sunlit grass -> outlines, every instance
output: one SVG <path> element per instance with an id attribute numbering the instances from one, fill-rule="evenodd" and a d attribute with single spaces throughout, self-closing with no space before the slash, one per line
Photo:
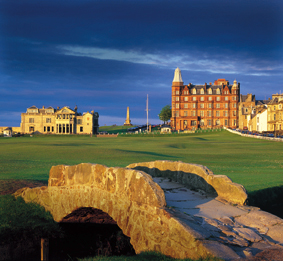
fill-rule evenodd
<path id="1" fill-rule="evenodd" d="M 54 165 L 64 164 L 72 165 L 84 162 L 103 164 L 107 166 L 113 166 L 124 167 L 132 163 L 145 161 L 164 160 L 179 161 L 204 165 L 211 169 L 216 174 L 223 174 L 228 176 L 235 182 L 242 184 L 249 192 L 273 186 L 283 185 L 283 154 L 282 143 L 243 137 L 223 131 L 219 132 L 200 133 L 185 135 L 181 134 L 172 136 L 168 135 L 156 137 L 141 136 L 109 138 L 99 138 L 87 136 L 43 136 L 8 138 L 0 138 L 0 179 L 30 179 L 47 181 L 50 168 Z"/>

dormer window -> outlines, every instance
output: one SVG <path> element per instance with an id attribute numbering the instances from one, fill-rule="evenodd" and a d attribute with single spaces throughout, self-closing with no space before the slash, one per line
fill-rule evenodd
<path id="1" fill-rule="evenodd" d="M 220 90 L 219 87 L 216 91 L 216 94 L 220 94 Z"/>
<path id="2" fill-rule="evenodd" d="M 208 89 L 207 93 L 208 91 L 208 94 L 212 94 L 212 89 Z"/>
<path id="3" fill-rule="evenodd" d="M 196 88 L 192 89 L 192 94 L 196 94 L 196 89 L 194 89 Z"/>
<path id="4" fill-rule="evenodd" d="M 201 89 L 200 92 L 200 94 L 204 94 L 204 89 Z"/>

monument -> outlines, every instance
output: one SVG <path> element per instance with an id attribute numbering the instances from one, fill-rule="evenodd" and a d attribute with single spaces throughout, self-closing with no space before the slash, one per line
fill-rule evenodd
<path id="1" fill-rule="evenodd" d="M 127 107 L 127 116 L 126 120 L 124 124 L 124 126 L 132 126 L 130 118 L 129 107 Z"/>

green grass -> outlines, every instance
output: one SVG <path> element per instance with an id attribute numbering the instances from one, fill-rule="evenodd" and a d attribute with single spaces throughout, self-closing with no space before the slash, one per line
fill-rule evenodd
<path id="1" fill-rule="evenodd" d="M 140 255 L 125 257 L 127 256 L 119 256 L 107 257 L 99 256 L 91 258 L 78 259 L 81 261 L 176 261 L 181 259 L 176 259 L 169 257 L 166 256 L 159 253 L 153 252 L 146 252 L 139 254 Z M 195 260 L 194 258 L 194 261 L 218 261 L 223 260 L 218 258 L 212 257 L 208 257 L 204 259 L 199 259 Z M 182 261 L 192 261 L 192 259 L 182 259 Z"/>
<path id="2" fill-rule="evenodd" d="M 111 134 L 114 133 L 126 133 L 129 127 L 130 128 L 132 127 L 130 126 L 118 126 L 115 125 L 111 126 L 103 126 L 99 127 L 99 131 L 101 132 L 106 131 Z"/>
<path id="3" fill-rule="evenodd" d="M 72 165 L 84 162 L 103 164 L 107 166 L 113 166 L 124 167 L 131 163 L 147 161 L 164 160 L 180 161 L 204 165 L 211 169 L 215 174 L 225 174 L 235 182 L 242 184 L 250 192 L 274 186 L 283 185 L 283 154 L 282 143 L 243 137 L 225 131 L 217 132 L 211 132 L 191 134 L 148 136 L 144 134 L 126 137 L 126 135 L 115 138 L 99 138 L 87 136 L 43 136 L 8 138 L 0 138 L 0 179 L 30 179 L 47 181 L 50 168 L 54 165 L 64 164 Z"/>

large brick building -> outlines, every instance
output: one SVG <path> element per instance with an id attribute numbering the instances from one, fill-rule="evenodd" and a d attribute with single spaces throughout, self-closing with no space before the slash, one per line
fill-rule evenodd
<path id="1" fill-rule="evenodd" d="M 209 129 L 223 127 L 231 127 L 235 128 L 238 127 L 238 107 L 240 91 L 240 84 L 235 80 L 232 86 L 226 79 L 219 79 L 212 83 L 201 85 L 195 85 L 190 83 L 184 86 L 180 69 L 176 68 L 172 86 L 172 110 L 171 127 L 175 130 L 193 130 L 199 128 Z"/>
<path id="2" fill-rule="evenodd" d="M 98 113 L 93 111 L 91 112 L 87 112 L 82 114 L 77 112 L 77 107 L 73 110 L 66 106 L 60 109 L 58 106 L 56 110 L 52 107 L 45 108 L 44 105 L 42 108 L 38 108 L 35 106 L 31 106 L 33 107 L 28 108 L 26 112 L 21 114 L 21 133 L 26 133 L 59 134 L 93 134 L 98 133 L 99 126 L 98 123 Z"/>

